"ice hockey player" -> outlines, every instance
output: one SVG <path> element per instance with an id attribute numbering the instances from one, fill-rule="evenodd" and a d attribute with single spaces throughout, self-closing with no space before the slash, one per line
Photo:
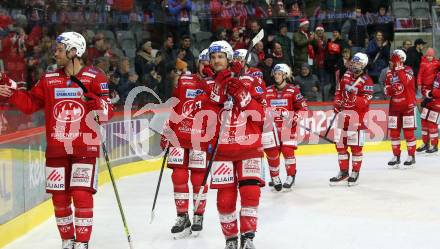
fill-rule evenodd
<path id="1" fill-rule="evenodd" d="M 276 125 L 277 131 L 276 136 L 273 130 L 265 131 L 262 136 L 262 141 L 269 165 L 270 173 L 273 185 L 276 191 L 281 191 L 283 187 L 287 190 L 291 189 L 295 182 L 296 171 L 296 164 L 295 151 L 297 147 L 296 132 L 297 128 L 296 124 L 300 117 L 300 111 L 307 111 L 307 104 L 305 99 L 298 88 L 292 84 L 288 83 L 288 80 L 291 76 L 291 68 L 286 64 L 276 64 L 273 69 L 272 73 L 276 84 L 268 87 L 266 95 L 266 101 L 268 105 L 268 110 L 272 111 L 272 115 Z M 280 154 L 283 153 L 287 174 L 287 178 L 283 185 L 279 176 L 280 166 Z M 287 135 L 282 134 L 283 129 L 284 131 L 291 130 Z"/>
<path id="2" fill-rule="evenodd" d="M 429 111 L 427 105 L 432 101 L 432 97 L 427 96 L 432 90 L 433 83 L 437 73 L 440 67 L 440 62 L 435 56 L 435 50 L 432 48 L 428 48 L 422 60 L 417 78 L 417 82 L 422 94 L 424 98 L 422 104 L 421 103 L 423 118 L 421 119 L 422 131 L 422 139 L 423 143 L 420 147 L 415 150 L 418 152 L 425 152 L 430 154 L 438 151 L 437 146 L 433 145 L 430 141 L 434 142 L 438 140 L 438 127 L 435 123 L 427 121 L 427 115 Z"/>
<path id="3" fill-rule="evenodd" d="M 9 102 L 26 114 L 30 114 L 42 109 L 45 109 L 47 147 L 46 152 L 46 191 L 51 194 L 55 212 L 56 221 L 62 240 L 62 249 L 87 249 L 91 235 L 93 222 L 93 195 L 97 190 L 97 159 L 100 153 L 100 143 L 97 129 L 88 125 L 92 123 L 96 112 L 100 121 L 108 121 L 112 116 L 112 108 L 109 98 L 109 93 L 107 79 L 98 69 L 91 67 L 82 67 L 81 58 L 86 49 L 86 42 L 83 36 L 75 32 L 64 32 L 56 38 L 56 50 L 54 55 L 58 68 L 54 71 L 43 74 L 36 85 L 29 91 L 10 89 L 8 94 L 2 85 L 0 95 L 9 97 Z M 82 89 L 75 83 L 70 80 L 73 75 L 82 82 L 89 92 L 84 94 Z M 71 205 L 72 199 L 75 209 L 73 214 Z M 9 81 L 7 76 L 3 76 L 3 81 Z"/>
<path id="4" fill-rule="evenodd" d="M 363 158 L 362 152 L 366 137 L 366 113 L 368 112 L 373 92 L 373 82 L 369 75 L 364 71 L 368 63 L 368 58 L 366 54 L 362 53 L 356 53 L 348 64 L 347 71 L 342 78 L 335 94 L 334 107 L 334 111 L 337 116 L 337 122 L 335 125 L 334 139 L 336 144 L 336 149 L 338 153 L 338 158 L 340 171 L 338 175 L 330 179 L 330 186 L 343 185 L 353 186 L 358 184 L 358 180 Z M 351 149 L 352 169 L 351 175 L 349 175 L 350 155 L 348 151 L 348 146 Z"/>
<path id="5" fill-rule="evenodd" d="M 422 109 L 421 117 L 422 121 L 426 122 L 429 128 L 430 140 L 430 147 L 426 151 L 426 153 L 430 154 L 438 152 L 438 126 L 440 123 L 440 73 L 437 73 L 434 81 L 431 87 L 425 87 L 423 90 L 423 94 L 426 98 L 428 100 L 426 106 Z"/>
<path id="6" fill-rule="evenodd" d="M 247 49 L 238 49 L 234 51 L 234 60 L 231 66 L 231 70 L 238 75 L 243 67 L 244 67 L 244 75 L 245 75 L 257 78 L 262 85 L 263 81 L 263 74 L 261 70 L 257 68 L 248 66 L 251 62 L 251 56 L 249 56 L 245 64 L 245 58 L 248 51 Z"/>
<path id="7" fill-rule="evenodd" d="M 415 81 L 412 69 L 408 66 L 403 65 L 406 59 L 406 55 L 404 51 L 397 49 L 391 54 L 391 68 L 387 71 L 384 91 L 386 95 L 390 97 L 390 101 L 388 123 L 389 134 L 392 146 L 393 157 L 388 163 L 388 165 L 395 168 L 400 166 L 400 161 L 401 152 L 400 145 L 400 134 L 402 129 L 407 144 L 408 157 L 404 163 L 404 166 L 408 168 L 414 166 L 416 162 L 415 157 L 416 144 L 415 131 L 416 127 L 415 112 L 416 105 L 415 86 Z"/>
<path id="8" fill-rule="evenodd" d="M 238 233 L 241 232 L 241 249 L 255 249 L 253 241 L 257 227 L 257 214 L 260 196 L 260 187 L 264 186 L 264 181 L 261 177 L 262 171 L 262 163 L 263 150 L 261 142 L 261 136 L 264 117 L 263 104 L 252 97 L 258 95 L 256 88 L 259 83 L 251 76 L 233 77 L 230 66 L 233 59 L 233 49 L 227 41 L 215 41 L 209 47 L 210 65 L 215 73 L 213 90 L 209 94 L 209 101 L 205 102 L 202 109 L 212 110 L 219 116 L 216 131 L 216 137 L 211 141 L 213 145 L 220 135 L 218 150 L 211 171 L 211 188 L 218 189 L 217 196 L 217 208 L 219 213 L 222 230 L 226 240 L 226 249 L 233 249 L 238 248 Z M 241 206 L 240 215 L 240 228 L 237 221 L 236 206 L 238 193 L 240 193 Z M 226 130 L 220 131 L 222 122 L 226 122 L 224 126 Z"/>
<path id="9" fill-rule="evenodd" d="M 189 187 L 188 182 L 191 181 L 194 202 L 201 187 L 206 170 L 207 160 L 206 150 L 207 142 L 200 142 L 197 136 L 193 136 L 193 134 L 198 134 L 205 137 L 205 127 L 197 128 L 195 117 L 197 110 L 195 100 L 200 95 L 206 90 L 206 82 L 200 79 L 204 76 L 203 69 L 208 66 L 205 62 L 207 58 L 207 50 L 202 52 L 199 58 L 199 75 L 193 74 L 182 75 L 178 80 L 176 87 L 173 92 L 173 97 L 178 98 L 178 103 L 174 108 L 172 114 L 178 116 L 171 116 L 168 125 L 169 129 L 173 132 L 173 136 L 167 136 L 167 132 L 162 136 L 161 145 L 164 150 L 169 145 L 169 152 L 167 162 L 168 167 L 172 169 L 172 180 L 174 191 L 174 196 L 177 213 L 177 220 L 171 231 L 174 238 L 179 239 L 187 237 L 192 233 L 197 236 L 203 228 L 203 215 L 205 211 L 206 201 L 206 192 L 208 188 L 204 188 L 204 192 L 200 198 L 200 204 L 193 214 L 193 223 L 191 224 L 189 213 Z"/>

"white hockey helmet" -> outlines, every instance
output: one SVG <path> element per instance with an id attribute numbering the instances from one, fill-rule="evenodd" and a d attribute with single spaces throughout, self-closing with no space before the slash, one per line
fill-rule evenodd
<path id="1" fill-rule="evenodd" d="M 198 61 L 209 61 L 208 50 L 209 49 L 205 49 L 199 54 L 198 59 Z"/>
<path id="2" fill-rule="evenodd" d="M 67 51 L 69 51 L 74 48 L 76 49 L 76 54 L 79 58 L 83 55 L 86 50 L 86 41 L 84 37 L 80 34 L 76 32 L 64 32 L 57 37 L 56 40 L 57 43 L 61 43 L 65 45 Z"/>
<path id="3" fill-rule="evenodd" d="M 290 78 L 291 76 L 291 70 L 289 66 L 287 64 L 281 63 L 282 64 L 277 64 L 273 67 L 272 72 L 272 76 L 275 72 L 279 71 L 284 72 L 282 73 L 286 74 L 287 78 Z"/>
<path id="4" fill-rule="evenodd" d="M 359 52 L 353 56 L 353 57 L 351 61 L 361 66 L 361 69 L 363 69 L 367 66 L 369 61 L 368 57 L 365 53 Z"/>
<path id="5" fill-rule="evenodd" d="M 209 57 L 212 53 L 215 53 L 222 52 L 226 54 L 228 61 L 232 61 L 234 52 L 231 46 L 227 41 L 221 40 L 219 41 L 215 41 L 211 43 L 208 49 L 209 53 Z"/>
<path id="6" fill-rule="evenodd" d="M 404 63 L 405 62 L 407 57 L 405 52 L 404 51 L 400 49 L 395 49 L 397 50 L 394 50 L 392 54 L 394 55 L 398 55 L 400 58 L 402 63 Z"/>
<path id="7" fill-rule="evenodd" d="M 235 59 L 244 60 L 246 57 L 247 52 L 248 54 L 248 50 L 246 49 L 238 49 L 234 51 L 234 55 L 233 58 Z M 251 63 L 251 55 L 249 55 L 246 63 L 247 64 Z"/>

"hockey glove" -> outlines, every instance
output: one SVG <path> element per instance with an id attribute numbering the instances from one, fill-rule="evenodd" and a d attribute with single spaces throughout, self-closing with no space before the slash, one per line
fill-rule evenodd
<path id="1" fill-rule="evenodd" d="M 228 85 L 227 92 L 233 98 L 235 103 L 238 104 L 239 108 L 245 108 L 251 101 L 251 96 L 249 92 L 245 86 L 241 83 L 239 79 L 235 78 L 231 78 Z"/>
<path id="2" fill-rule="evenodd" d="M 231 70 L 235 75 L 239 75 L 243 67 L 244 67 L 242 63 L 237 61 L 233 61 L 231 64 Z"/>
<path id="3" fill-rule="evenodd" d="M 85 104 L 88 111 L 98 110 L 102 110 L 104 106 L 104 101 L 95 94 L 93 93 L 88 92 L 83 94 L 84 97 L 86 102 Z"/>
<path id="4" fill-rule="evenodd" d="M 340 100 L 335 100 L 334 104 L 333 105 L 335 114 L 336 113 L 338 113 L 342 111 L 343 109 L 343 102 Z"/>
<path id="5" fill-rule="evenodd" d="M 224 70 L 220 72 L 215 76 L 215 82 L 213 88 L 211 92 L 210 99 L 214 102 L 218 104 L 220 104 L 224 103 L 227 99 L 226 93 L 226 89 L 228 82 L 231 78 L 231 71 L 228 70 Z"/>
<path id="6" fill-rule="evenodd" d="M 202 70 L 202 72 L 205 76 L 209 77 L 213 77 L 214 76 L 214 72 L 211 67 L 210 65 L 205 65 Z"/>

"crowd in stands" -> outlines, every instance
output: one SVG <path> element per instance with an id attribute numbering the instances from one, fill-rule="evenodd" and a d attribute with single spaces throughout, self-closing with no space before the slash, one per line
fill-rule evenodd
<path id="1" fill-rule="evenodd" d="M 65 30 L 74 30 L 83 34 L 88 43 L 87 54 L 83 57 L 85 65 L 94 65 L 107 73 L 113 103 L 121 108 L 131 89 L 137 86 L 146 86 L 152 89 L 164 100 L 170 97 L 173 84 L 181 74 L 188 72 L 196 73 L 198 54 L 213 40 L 223 39 L 229 41 L 234 49 L 246 48 L 250 39 L 263 27 L 266 34 L 262 42 L 256 45 L 251 52 L 251 66 L 261 68 L 267 85 L 274 84 L 271 75 L 272 66 L 278 63 L 286 63 L 292 67 L 294 74 L 292 83 L 297 84 L 309 101 L 331 101 L 338 81 L 345 71 L 346 63 L 355 52 L 365 52 L 369 58 L 368 72 L 377 84 L 377 99 L 383 98 L 382 89 L 383 84 L 381 76 L 387 67 L 394 35 L 394 21 L 387 1 L 319 1 L 283 0 L 150 0 L 146 1 L 126 0 L 28 0 L 23 2 L 0 1 L 0 69 L 7 72 L 17 82 L 27 82 L 22 86 L 29 89 L 35 84 L 42 73 L 55 67 L 52 56 L 56 35 Z M 426 42 L 418 38 L 415 42 L 405 41 L 401 46 L 408 54 L 407 64 L 417 73 Z M 151 94 L 144 94 L 136 99 L 136 106 L 156 100 Z M 208 35 L 203 39 L 199 39 L 196 33 Z"/>

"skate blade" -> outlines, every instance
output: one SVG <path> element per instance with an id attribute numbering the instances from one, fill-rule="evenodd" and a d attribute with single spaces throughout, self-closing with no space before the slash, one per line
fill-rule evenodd
<path id="1" fill-rule="evenodd" d="M 387 168 L 392 170 L 393 169 L 399 169 L 400 168 L 400 164 L 395 164 L 397 165 L 387 165 Z"/>
<path id="2" fill-rule="evenodd" d="M 271 187 L 271 192 L 276 193 L 282 192 L 283 188 L 282 188 L 279 190 L 277 190 L 273 187 Z"/>
<path id="3" fill-rule="evenodd" d="M 411 164 L 413 165 L 403 165 L 401 168 L 401 169 L 406 170 L 410 170 L 415 168 L 416 167 L 415 164 Z"/>
<path id="4" fill-rule="evenodd" d="M 341 180 L 343 181 L 335 182 L 331 182 L 330 181 L 329 186 L 333 187 L 342 186 L 347 186 L 348 182 L 347 180 Z"/>
<path id="5" fill-rule="evenodd" d="M 192 233 L 191 228 L 189 227 L 185 229 L 182 232 L 173 234 L 173 238 L 176 240 L 183 239 L 189 237 Z"/>
<path id="6" fill-rule="evenodd" d="M 192 231 L 192 232 L 191 236 L 194 237 L 199 237 L 199 236 L 201 232 L 202 231 Z"/>
<path id="7" fill-rule="evenodd" d="M 358 185 L 359 184 L 358 181 L 356 182 L 348 182 L 348 187 L 353 187 Z"/>
<path id="8" fill-rule="evenodd" d="M 432 153 L 424 153 L 424 156 L 427 157 L 438 156 L 439 154 L 438 153 L 440 152 L 436 152 Z"/>

